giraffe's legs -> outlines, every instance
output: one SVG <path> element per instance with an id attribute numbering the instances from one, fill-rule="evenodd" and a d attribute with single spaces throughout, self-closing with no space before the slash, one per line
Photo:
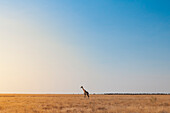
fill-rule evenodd
<path id="1" fill-rule="evenodd" d="M 87 91 L 87 95 L 89 99 L 89 93 Z"/>
<path id="2" fill-rule="evenodd" d="M 89 99 L 89 94 L 87 94 L 87 95 Z"/>

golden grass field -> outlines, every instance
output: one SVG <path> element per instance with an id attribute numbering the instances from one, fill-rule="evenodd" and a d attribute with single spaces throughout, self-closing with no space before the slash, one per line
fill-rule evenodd
<path id="1" fill-rule="evenodd" d="M 0 94 L 0 113 L 170 113 L 170 95 L 90 95 L 90 98 L 84 98 L 83 95 L 63 94 Z"/>

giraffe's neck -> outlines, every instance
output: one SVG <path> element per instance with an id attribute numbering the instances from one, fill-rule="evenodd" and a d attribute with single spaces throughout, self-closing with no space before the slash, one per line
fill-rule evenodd
<path id="1" fill-rule="evenodd" d="M 83 88 L 81 89 L 85 92 L 87 91 Z"/>

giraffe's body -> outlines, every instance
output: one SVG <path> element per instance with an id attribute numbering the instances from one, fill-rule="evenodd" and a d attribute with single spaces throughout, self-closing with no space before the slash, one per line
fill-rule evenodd
<path id="1" fill-rule="evenodd" d="M 82 85 L 81 87 L 84 92 L 84 96 L 85 98 L 87 94 L 88 97 L 89 99 L 89 95 L 88 91 L 86 91 L 83 87 Z"/>

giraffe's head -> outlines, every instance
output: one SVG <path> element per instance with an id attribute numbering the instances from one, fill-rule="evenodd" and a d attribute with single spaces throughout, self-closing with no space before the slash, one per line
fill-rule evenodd
<path id="1" fill-rule="evenodd" d="M 83 88 L 83 86 L 79 87 L 82 88 Z"/>

